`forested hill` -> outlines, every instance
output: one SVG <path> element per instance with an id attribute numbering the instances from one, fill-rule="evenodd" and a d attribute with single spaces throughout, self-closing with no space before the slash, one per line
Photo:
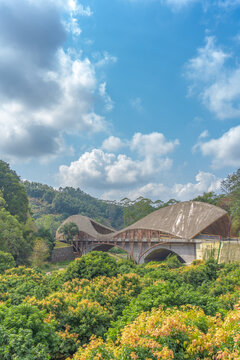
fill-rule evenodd
<path id="1" fill-rule="evenodd" d="M 77 214 L 88 216 L 101 223 L 116 229 L 120 229 L 133 223 L 159 208 L 175 204 L 177 201 L 174 199 L 164 202 L 160 200 L 154 201 L 141 197 L 133 201 L 126 198 L 119 203 L 100 200 L 93 197 L 85 193 L 79 189 L 68 187 L 57 190 L 47 185 L 43 185 L 39 183 L 25 181 L 24 183 L 30 202 L 32 214 L 36 221 L 36 226 L 50 229 L 53 235 L 63 220 L 72 215 Z M 240 236 L 240 168 L 236 173 L 230 174 L 222 183 L 222 193 L 217 195 L 213 192 L 208 192 L 191 200 L 206 202 L 220 207 L 226 210 L 231 217 L 231 225 L 232 235 L 236 236 Z"/>
<path id="2" fill-rule="evenodd" d="M 32 213 L 32 216 L 35 218 L 38 225 L 55 230 L 65 218 L 75 214 L 79 214 L 90 217 L 99 222 L 117 229 L 123 227 L 123 207 L 113 202 L 108 202 L 94 198 L 79 189 L 68 187 L 57 190 L 49 186 L 34 182 L 25 181 L 24 184 L 28 194 Z"/>

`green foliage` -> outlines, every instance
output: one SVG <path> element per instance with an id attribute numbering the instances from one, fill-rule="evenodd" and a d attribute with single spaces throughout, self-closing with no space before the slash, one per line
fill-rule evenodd
<path id="1" fill-rule="evenodd" d="M 41 238 L 35 238 L 34 241 L 33 250 L 30 258 L 32 266 L 42 266 L 46 261 L 49 257 L 50 253 L 49 248 L 45 240 Z"/>
<path id="2" fill-rule="evenodd" d="M 163 207 L 169 206 L 177 203 L 178 202 L 174 199 L 170 199 L 168 202 L 164 203 L 163 201 L 159 200 L 155 201 L 155 202 L 147 198 L 140 197 L 135 200 L 136 201 L 131 201 L 131 200 L 127 198 L 121 199 L 121 203 L 123 207 L 124 219 L 124 226 L 128 226 L 132 224 L 146 216 L 154 211 Z"/>
<path id="3" fill-rule="evenodd" d="M 55 329 L 52 323 L 48 323 L 44 321 L 46 315 L 36 307 L 25 304 L 20 304 L 22 305 L 8 307 L 4 305 L 0 305 L 0 356 L 2 360 L 47 360 L 55 358 L 59 348 L 60 338 L 55 332 Z"/>
<path id="4" fill-rule="evenodd" d="M 149 199 L 141 197 L 140 197 L 134 201 L 132 201 L 126 198 L 121 201 L 124 205 L 124 226 L 128 226 L 132 224 L 154 211 L 153 204 L 153 202 Z"/>
<path id="5" fill-rule="evenodd" d="M 0 189 L 4 198 L 6 202 L 6 208 L 10 213 L 12 215 L 16 215 L 20 222 L 26 222 L 28 215 L 28 201 L 27 194 L 25 188 L 21 182 L 19 177 L 15 171 L 11 170 L 8 164 L 0 159 Z"/>
<path id="6" fill-rule="evenodd" d="M 5 270 L 10 269 L 16 266 L 15 260 L 14 259 L 12 255 L 8 253 L 1 251 L 0 252 L 0 273 L 3 273 Z"/>
<path id="7" fill-rule="evenodd" d="M 52 252 L 55 246 L 55 239 L 53 235 L 50 230 L 43 227 L 42 227 L 38 229 L 38 230 L 35 234 L 36 237 L 38 238 L 42 238 L 48 246 L 50 255 L 51 255 Z"/>
<path id="8" fill-rule="evenodd" d="M 116 260 L 111 257 L 106 253 L 102 252 L 94 251 L 74 261 L 67 267 L 65 275 L 66 280 L 71 280 L 76 278 L 83 279 L 91 279 L 100 276 L 104 276 L 111 277 L 117 275 L 117 264 Z"/>
<path id="9" fill-rule="evenodd" d="M 170 254 L 164 262 L 165 262 L 165 264 L 169 267 L 167 268 L 173 269 L 178 268 L 182 266 L 182 264 L 178 258 L 177 255 L 172 255 Z"/>
<path id="10" fill-rule="evenodd" d="M 37 224 L 49 229 L 54 233 L 59 226 L 58 221 L 61 221 L 74 214 L 80 214 L 91 218 L 107 226 L 111 226 L 117 229 L 123 227 L 123 213 L 122 206 L 114 202 L 104 201 L 94 198 L 80 190 L 69 187 L 63 188 L 56 190 L 51 187 L 37 183 L 25 181 L 24 184 L 30 199 L 31 208 L 34 218 L 37 219 Z"/>
<path id="11" fill-rule="evenodd" d="M 65 359 L 77 351 L 75 359 L 88 360 L 103 353 L 103 359 L 133 359 L 133 351 L 142 360 L 151 355 L 151 342 L 148 335 L 152 331 L 152 336 L 161 329 L 162 333 L 156 339 L 161 346 L 167 346 L 177 360 L 185 358 L 187 344 L 191 343 L 191 336 L 198 341 L 207 333 L 213 324 L 219 324 L 221 318 L 231 319 L 224 326 L 231 323 L 236 316 L 234 308 L 240 299 L 240 263 L 235 263 L 226 265 L 218 264 L 211 259 L 206 262 L 197 262 L 189 266 L 183 266 L 176 257 L 170 257 L 164 262 L 152 262 L 138 266 L 128 260 L 117 261 L 106 253 L 100 252 L 92 252 L 70 263 L 65 270 L 44 274 L 40 270 L 23 267 L 11 268 L 0 275 L 0 353 L 0 357 L 7 360 L 14 359 L 45 359 Z M 110 345 L 121 340 L 125 342 L 121 348 L 121 352 L 113 350 Z M 142 344 L 139 334 L 145 332 L 148 316 L 150 316 L 146 339 Z M 91 352 L 86 352 L 86 357 L 82 357 L 85 352 L 85 347 L 77 347 L 90 343 Z M 96 353 L 91 345 L 97 343 L 101 345 Z M 106 340 L 90 340 L 93 335 Z M 162 352 L 160 358 L 168 357 L 170 353 Z M 195 355 L 186 358 L 197 360 L 200 353 Z M 131 331 L 133 343 L 127 344 Z M 149 348 L 141 346 L 149 341 Z M 217 313 L 221 313 L 221 317 L 213 318 Z M 134 333 L 135 326 L 139 326 Z M 185 332 L 187 325 L 189 332 Z M 153 314 L 155 321 L 151 320 Z M 205 351 L 204 356 L 209 356 Z"/>
<path id="12" fill-rule="evenodd" d="M 75 236 L 78 235 L 79 231 L 79 230 L 76 224 L 72 222 L 68 222 L 61 226 L 60 230 L 59 228 L 59 233 L 64 235 L 65 240 L 70 244 L 72 244 Z"/>
<path id="13" fill-rule="evenodd" d="M 57 215 L 50 214 L 46 215 L 42 215 L 35 220 L 37 221 L 35 221 L 38 228 L 41 229 L 43 228 L 49 231 L 53 237 L 54 237 L 58 228 L 60 227 L 62 220 L 64 220 L 62 216 L 61 215 Z"/>
<path id="14" fill-rule="evenodd" d="M 223 202 L 223 206 L 225 206 L 227 211 L 229 211 L 231 217 L 232 229 L 233 235 L 240 236 L 240 169 L 238 169 L 236 173 L 231 174 L 224 180 L 223 180 L 221 184 L 222 188 L 226 195 Z"/>
<path id="15" fill-rule="evenodd" d="M 0 211 L 0 250 L 12 254 L 17 264 L 22 264 L 26 263 L 31 252 L 32 245 L 31 240 L 24 232 L 24 226 L 18 221 L 16 217 L 13 216 L 3 208 Z"/>
<path id="16" fill-rule="evenodd" d="M 223 195 L 217 195 L 216 193 L 212 192 L 204 192 L 203 195 L 199 195 L 199 196 L 193 199 L 193 201 L 205 202 L 213 205 L 218 206 L 220 202 L 220 201 L 223 197 Z"/>
<path id="17" fill-rule="evenodd" d="M 41 272 L 28 268 L 21 266 L 8 270 L 6 270 L 4 274 L 0 274 L 0 301 L 5 301 L 9 303 L 17 305 L 21 303 L 27 296 L 34 296 L 39 299 L 46 297 L 49 293 L 51 289 L 51 285 L 48 280 Z"/>

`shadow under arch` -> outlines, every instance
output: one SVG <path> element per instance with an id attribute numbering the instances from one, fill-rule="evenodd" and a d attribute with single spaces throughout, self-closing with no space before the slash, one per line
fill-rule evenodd
<path id="1" fill-rule="evenodd" d="M 139 260 L 139 263 L 146 263 L 152 261 L 164 261 L 168 256 L 172 255 L 176 255 L 178 259 L 181 263 L 186 263 L 182 256 L 181 257 L 178 253 L 171 249 L 163 246 L 161 245 L 155 245 L 155 246 L 149 249 L 143 254 Z"/>
<path id="2" fill-rule="evenodd" d="M 84 254 L 87 254 L 93 251 L 98 251 L 107 252 L 111 249 L 115 247 L 120 249 L 124 251 L 128 256 L 128 258 L 134 261 L 135 263 L 135 260 L 128 251 L 124 248 L 115 244 L 101 243 L 102 244 L 97 244 L 91 245 L 86 248 L 84 252 Z"/>

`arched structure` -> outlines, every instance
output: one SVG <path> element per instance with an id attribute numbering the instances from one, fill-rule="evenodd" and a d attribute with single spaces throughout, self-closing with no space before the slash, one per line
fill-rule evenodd
<path id="1" fill-rule="evenodd" d="M 166 259 L 169 255 L 176 255 L 181 262 L 185 263 L 189 262 L 189 256 L 194 256 L 194 244 L 192 244 L 192 246 L 187 245 L 184 250 L 182 244 L 174 244 L 170 242 L 171 243 L 158 244 L 153 246 L 149 248 L 140 256 L 139 260 L 139 264 L 141 264 L 145 262 L 154 261 L 162 261 Z"/>
<path id="2" fill-rule="evenodd" d="M 157 210 L 131 225 L 119 231 L 115 231 L 108 227 L 104 226 L 93 220 L 84 216 L 76 215 L 69 217 L 64 223 L 69 222 L 73 222 L 79 227 L 79 233 L 74 242 L 75 247 L 81 255 L 95 249 L 103 251 L 114 246 L 117 246 L 128 252 L 133 259 L 138 263 L 164 257 L 168 253 L 175 253 L 183 261 L 190 264 L 194 259 L 199 258 L 199 249 L 202 243 L 208 241 L 212 241 L 219 242 L 220 238 L 228 237 L 229 217 L 227 212 L 217 207 L 206 203 L 189 201 L 180 203 Z M 61 235 L 57 231 L 57 238 L 61 239 Z"/>

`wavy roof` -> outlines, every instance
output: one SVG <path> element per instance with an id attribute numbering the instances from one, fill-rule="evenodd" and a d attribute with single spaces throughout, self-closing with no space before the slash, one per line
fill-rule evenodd
<path id="1" fill-rule="evenodd" d="M 102 238 L 111 233 L 116 232 L 113 229 L 103 225 L 88 217 L 80 215 L 72 215 L 63 222 L 62 224 L 58 229 L 56 235 L 57 239 L 62 237 L 59 232 L 59 230 L 61 226 L 67 223 L 73 222 L 74 223 L 78 226 L 79 230 L 89 235 L 94 238 Z"/>
<path id="2" fill-rule="evenodd" d="M 136 229 L 144 229 L 155 230 L 170 234 L 185 239 L 192 239 L 202 232 L 206 229 L 209 228 L 208 234 L 215 234 L 225 236 L 227 236 L 229 220 L 228 213 L 224 210 L 211 204 L 193 201 L 186 202 L 183 202 L 159 209 L 150 214 L 128 227 L 117 233 L 129 230 Z"/>
<path id="3" fill-rule="evenodd" d="M 79 230 L 90 235 L 93 238 L 101 240 L 108 239 L 113 237 L 115 238 L 122 233 L 126 231 L 135 229 L 154 230 L 169 234 L 182 239 L 192 239 L 201 233 L 220 235 L 224 237 L 228 236 L 229 215 L 225 210 L 210 204 L 201 202 L 190 201 L 186 202 L 181 202 L 155 211 L 130 226 L 123 229 L 117 232 L 113 229 L 105 226 L 85 216 L 79 215 L 74 215 L 65 220 L 62 225 L 66 223 L 73 222 L 78 226 Z M 57 230 L 56 238 L 61 238 L 61 236 Z"/>

